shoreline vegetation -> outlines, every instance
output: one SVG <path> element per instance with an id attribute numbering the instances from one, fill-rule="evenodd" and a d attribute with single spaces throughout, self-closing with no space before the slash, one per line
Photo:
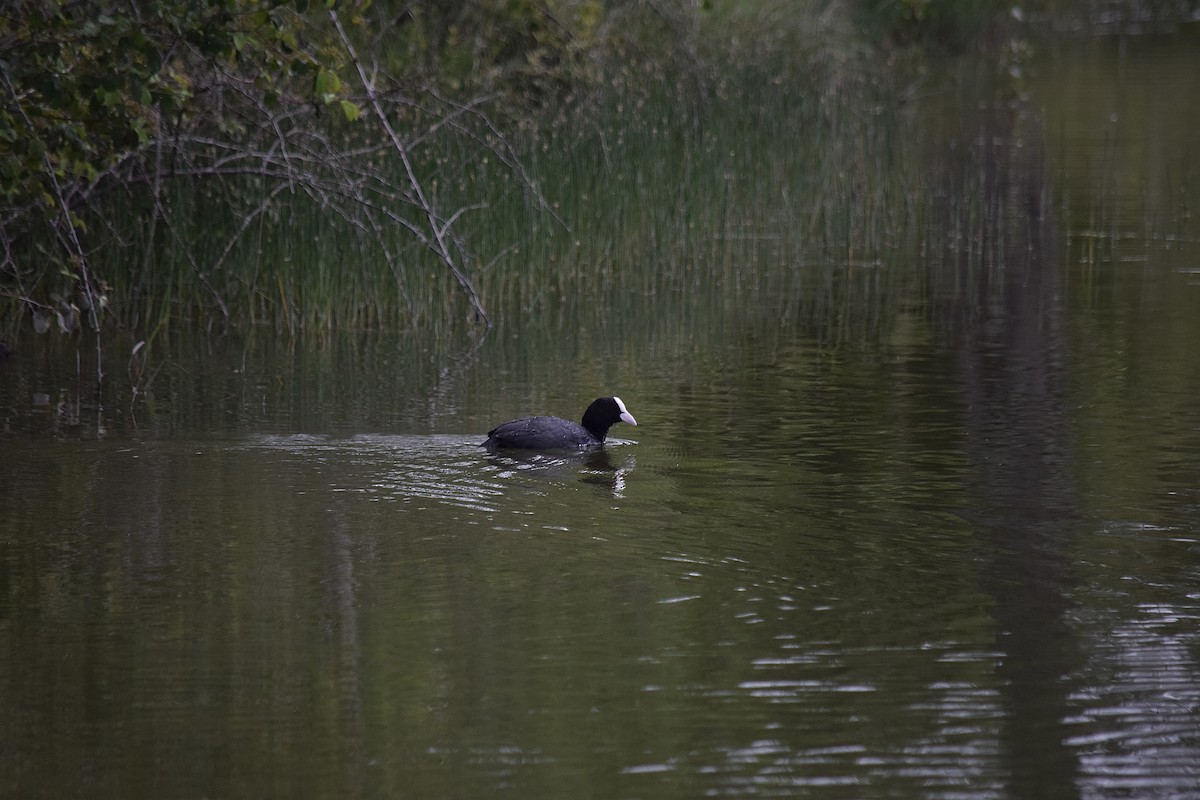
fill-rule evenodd
<path id="1" fill-rule="evenodd" d="M 980 51 L 993 53 L 997 78 L 1023 58 L 1020 38 L 1034 15 L 1069 33 L 1124 13 L 1128 25 L 1150 26 L 1140 3 L 1037 3 L 1020 9 L 999 0 L 808 0 L 800 2 L 695 0 L 405 3 L 254 0 L 170 0 L 113 5 L 40 0 L 13 3 L 0 28 L 0 338 L 12 341 L 31 334 L 67 335 L 96 348 L 97 375 L 103 375 L 102 338 L 116 331 L 137 350 L 174 330 L 486 330 L 498 316 L 531 315 L 570 298 L 683 291 L 705 284 L 741 285 L 764 242 L 792 262 L 851 271 L 904 244 L 920 214 L 920 179 L 903 109 L 940 63 Z M 1185 2 L 1162 22 L 1188 18 Z"/>

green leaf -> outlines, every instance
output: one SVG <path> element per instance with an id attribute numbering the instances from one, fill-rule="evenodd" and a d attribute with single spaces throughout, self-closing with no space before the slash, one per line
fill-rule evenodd
<path id="1" fill-rule="evenodd" d="M 349 122 L 354 122 L 360 117 L 361 111 L 356 104 L 348 100 L 341 100 L 340 105 L 343 113 Z"/>
<path id="2" fill-rule="evenodd" d="M 337 93 L 340 88 L 340 81 L 334 73 L 323 69 L 318 71 L 315 81 L 314 88 L 316 94 L 321 95 L 332 95 Z"/>

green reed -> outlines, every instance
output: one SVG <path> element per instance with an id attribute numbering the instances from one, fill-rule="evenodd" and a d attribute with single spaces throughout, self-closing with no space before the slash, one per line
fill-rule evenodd
<path id="1" fill-rule="evenodd" d="M 476 284 L 483 306 L 495 318 L 557 313 L 584 304 L 607 306 L 714 292 L 735 307 L 769 298 L 787 313 L 813 313 L 881 303 L 899 277 L 891 254 L 910 246 L 920 185 L 891 82 L 850 36 L 730 16 L 712 20 L 713 27 L 741 24 L 752 48 L 702 32 L 704 66 L 669 69 L 649 58 L 630 58 L 592 95 L 547 103 L 532 124 L 521 126 L 510 141 L 534 186 L 525 186 L 498 157 L 474 147 L 469 137 L 446 135 L 422 141 L 412 154 L 424 186 L 445 217 L 471 205 L 454 224 L 463 270 Z M 374 228 L 302 190 L 282 191 L 263 199 L 273 188 L 256 177 L 168 183 L 164 205 L 187 211 L 156 227 L 154 239 L 96 255 L 99 273 L 108 276 L 114 311 L 133 327 L 152 332 L 180 323 L 209 329 L 253 325 L 291 333 L 301 330 L 416 328 L 445 332 L 468 324 L 472 314 L 460 288 L 440 261 L 396 225 L 376 219 Z M 402 187 L 405 178 L 393 153 L 379 153 L 386 182 Z M 137 220 L 151 217 L 150 204 L 130 198 L 119 212 Z M 137 246 L 149 247 L 152 257 L 140 259 Z M 419 223 L 418 215 L 398 207 L 405 218 Z M 248 210 L 262 209 L 247 223 Z"/>

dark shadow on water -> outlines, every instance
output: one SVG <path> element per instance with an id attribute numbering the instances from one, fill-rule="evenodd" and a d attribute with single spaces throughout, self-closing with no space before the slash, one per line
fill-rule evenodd
<path id="1" fill-rule="evenodd" d="M 354 535 L 341 502 L 330 507 L 325 516 L 326 545 L 324 551 L 324 561 L 326 569 L 327 607 L 330 611 L 331 643 L 336 653 L 332 666 L 337 682 L 335 698 L 341 759 L 346 786 L 352 787 L 352 793 L 361 795 L 365 779 L 367 728 L 363 688 L 366 683 L 363 675 L 364 663 L 354 548 Z"/>
<path id="2" fill-rule="evenodd" d="M 942 304 L 956 350 L 954 359 L 961 394 L 966 461 L 973 467 L 967 484 L 973 506 L 963 514 L 987 538 L 991 595 L 1004 708 L 1001 757 L 1008 779 L 1007 796 L 1026 798 L 1078 798 L 1078 755 L 1068 747 L 1071 683 L 1083 660 L 1068 618 L 1076 576 L 1068 555 L 1070 530 L 1078 515 L 1078 497 L 1073 484 L 1068 391 L 1069 367 L 1056 232 L 1043 160 L 1036 146 L 1017 150 L 1008 143 L 1019 135 L 1011 118 L 999 114 L 977 121 L 978 129 L 965 138 L 976 143 L 964 157 L 948 160 L 951 186 L 975 186 L 981 207 L 977 223 L 967 233 L 971 245 L 947 256 L 954 268 L 943 270 Z"/>

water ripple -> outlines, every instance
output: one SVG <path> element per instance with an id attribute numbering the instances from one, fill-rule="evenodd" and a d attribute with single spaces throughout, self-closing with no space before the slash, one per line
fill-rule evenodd
<path id="1" fill-rule="evenodd" d="M 430 502 L 493 514 L 502 509 L 502 499 L 516 491 L 545 498 L 555 490 L 576 483 L 597 486 L 616 499 L 624 495 L 626 478 L 637 464 L 633 454 L 620 455 L 617 448 L 571 453 L 522 453 L 488 454 L 479 447 L 480 436 L 429 435 L 361 435 L 350 437 L 302 435 L 256 437 L 237 449 L 257 449 L 295 457 L 303 464 L 331 470 L 330 488 L 335 492 L 365 495 L 374 501 Z"/>

